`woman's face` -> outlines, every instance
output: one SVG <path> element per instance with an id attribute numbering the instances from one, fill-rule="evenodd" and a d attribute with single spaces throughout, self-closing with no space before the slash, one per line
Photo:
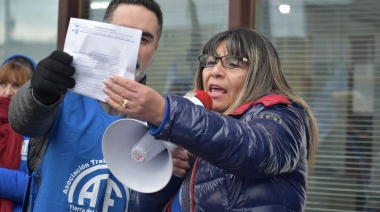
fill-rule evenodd
<path id="1" fill-rule="evenodd" d="M 219 59 L 215 65 L 211 67 L 204 67 L 202 74 L 204 88 L 205 90 L 213 100 L 213 111 L 217 112 L 222 113 L 227 110 L 230 105 L 234 102 L 242 88 L 245 80 L 247 76 L 248 68 L 248 63 L 244 61 L 239 61 L 238 67 L 232 68 L 225 68 Z M 212 56 L 220 57 L 228 55 L 228 50 L 227 52 L 225 41 L 222 41 L 217 45 L 216 50 L 217 55 Z"/>
<path id="2" fill-rule="evenodd" d="M 0 97 L 3 97 L 12 98 L 17 91 L 20 87 L 21 86 L 14 83 L 8 82 L 0 82 Z"/>

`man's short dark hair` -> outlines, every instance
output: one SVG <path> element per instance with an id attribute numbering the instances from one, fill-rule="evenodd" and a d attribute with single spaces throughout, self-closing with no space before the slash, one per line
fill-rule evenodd
<path id="1" fill-rule="evenodd" d="M 112 0 L 109 4 L 106 10 L 103 20 L 105 22 L 110 23 L 115 10 L 121 4 L 131 4 L 138 5 L 142 6 L 155 13 L 156 16 L 158 20 L 157 40 L 158 42 L 161 36 L 163 25 L 163 18 L 161 9 L 158 3 L 154 0 Z"/>

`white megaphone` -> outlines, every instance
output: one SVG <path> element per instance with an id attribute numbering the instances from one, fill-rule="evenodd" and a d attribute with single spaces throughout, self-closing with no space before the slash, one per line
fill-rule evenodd
<path id="1" fill-rule="evenodd" d="M 111 124 L 106 130 L 103 136 L 102 143 L 102 149 L 105 160 L 108 167 L 114 176 L 122 183 L 131 189 L 143 193 L 152 193 L 160 190 L 166 186 L 172 175 L 173 166 L 171 153 L 177 146 L 169 142 L 154 139 L 148 130 L 148 127 L 146 123 L 133 119 L 121 119 Z M 212 99 L 207 93 L 201 90 L 196 90 L 188 93 L 184 96 L 197 105 L 201 105 L 211 110 L 212 108 Z"/>

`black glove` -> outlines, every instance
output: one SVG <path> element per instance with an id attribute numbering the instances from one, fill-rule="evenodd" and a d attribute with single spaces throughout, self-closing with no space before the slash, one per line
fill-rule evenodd
<path id="1" fill-rule="evenodd" d="M 33 89 L 33 93 L 36 99 L 45 104 L 48 105 L 52 104 L 60 98 L 60 96 L 66 93 L 68 88 L 74 87 L 75 83 L 73 76 L 75 72 L 74 67 L 70 66 L 73 59 L 74 58 L 65 52 L 56 50 L 49 56 L 38 63 L 37 67 L 33 73 L 31 80 L 31 86 Z"/>

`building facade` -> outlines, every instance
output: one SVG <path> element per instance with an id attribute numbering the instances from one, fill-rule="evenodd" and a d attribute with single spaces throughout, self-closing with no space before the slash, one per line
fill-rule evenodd
<path id="1" fill-rule="evenodd" d="M 161 5 L 164 16 L 164 28 L 159 48 L 148 76 L 148 84 L 163 94 L 174 93 L 181 95 L 190 90 L 201 45 L 214 34 L 232 27 L 243 26 L 254 28 L 269 38 L 277 49 L 282 61 L 283 69 L 292 86 L 310 103 L 317 119 L 320 135 L 316 166 L 310 176 L 306 211 L 346 211 L 380 211 L 380 151 L 379 126 L 380 94 L 379 90 L 380 58 L 380 5 L 377 0 L 179 0 L 157 0 Z M 20 53 L 29 55 L 38 61 L 42 59 L 55 49 L 62 49 L 68 22 L 70 17 L 78 17 L 97 21 L 101 21 L 108 1 L 100 0 L 62 0 L 58 1 L 40 0 L 29 1 L 23 0 L 0 0 L 0 57 L 1 61 L 11 54 Z"/>

